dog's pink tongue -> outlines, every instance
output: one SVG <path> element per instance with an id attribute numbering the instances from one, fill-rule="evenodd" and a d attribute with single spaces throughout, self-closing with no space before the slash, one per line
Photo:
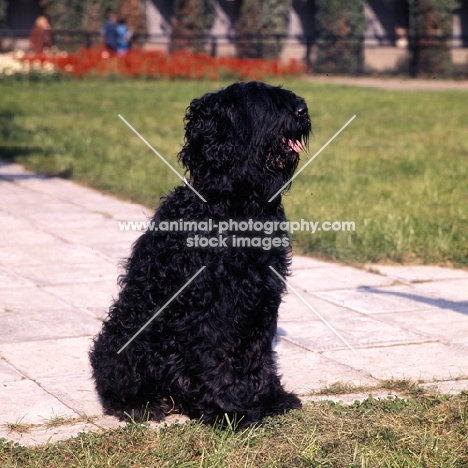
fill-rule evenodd
<path id="1" fill-rule="evenodd" d="M 298 153 L 302 151 L 303 149 L 301 142 L 299 140 L 293 141 L 294 140 L 289 140 L 288 142 L 291 149 L 296 152 Z"/>

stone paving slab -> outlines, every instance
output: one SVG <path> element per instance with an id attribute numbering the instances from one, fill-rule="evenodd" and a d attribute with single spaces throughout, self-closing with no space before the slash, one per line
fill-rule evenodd
<path id="1" fill-rule="evenodd" d="M 108 429 L 114 429 L 126 425 L 114 418 L 104 416 L 98 420 L 94 418 L 79 419 L 64 419 L 62 423 L 58 422 L 58 426 L 40 425 L 33 425 L 13 430 L 6 426 L 0 427 L 0 437 L 24 445 L 32 446 L 50 444 L 62 440 L 78 436 L 79 433 L 86 432 L 91 432 L 98 433 Z M 187 417 L 180 415 L 168 415 L 164 423 L 159 423 L 149 422 L 150 426 L 154 431 L 164 426 L 178 423 L 181 424 L 187 421 Z"/>
<path id="2" fill-rule="evenodd" d="M 52 294 L 49 293 L 36 286 L 20 288 L 19 287 L 2 289 L 0 295 L 0 312 L 4 312 L 8 313 L 26 310 L 37 310 L 49 308 L 60 309 L 68 304 Z"/>
<path id="3" fill-rule="evenodd" d="M 0 420 L 3 424 L 8 423 L 39 424 L 44 424 L 56 417 L 76 418 L 80 415 L 74 411 L 63 403 L 54 395 L 49 393 L 32 380 L 26 379 L 18 381 L 3 383 L 1 388 L 2 404 L 0 407 Z"/>
<path id="4" fill-rule="evenodd" d="M 379 319 L 389 323 L 393 323 L 404 327 L 409 330 L 419 332 L 445 343 L 462 344 L 468 345 L 468 320 L 466 320 L 466 316 L 458 312 L 447 309 L 442 309 L 434 308 L 408 312 L 402 314 L 389 313 L 379 315 Z"/>
<path id="5" fill-rule="evenodd" d="M 5 361 L 4 359 L 0 358 L 0 381 L 3 384 L 16 381 L 23 380 L 25 377 L 16 369 L 10 364 Z"/>
<path id="6" fill-rule="evenodd" d="M 86 244 L 92 240 L 100 242 L 98 243 L 106 242 L 108 245 L 120 243 L 124 243 L 127 245 L 131 245 L 142 233 L 119 231 L 118 228 L 117 221 L 104 218 L 102 220 L 93 224 L 87 223 L 76 223 L 74 224 L 70 223 L 58 226 L 54 231 L 55 236 L 61 239 L 66 239 L 70 242 L 76 244 Z M 100 236 L 90 240 L 89 233 L 92 232 L 96 232 L 96 231 L 100 232 Z M 48 227 L 43 225 L 43 228 L 53 228 L 53 224 Z"/>
<path id="7" fill-rule="evenodd" d="M 82 283 L 86 283 L 98 281 L 105 281 L 116 282 L 116 276 L 119 270 L 114 263 L 96 256 L 91 263 L 90 261 L 79 263 L 57 263 L 59 262 L 42 265 L 19 265 L 14 267 L 15 276 L 26 282 L 30 285 L 36 284 L 41 286 L 67 284 L 78 282 Z M 0 269 L 0 282 L 2 281 L 2 269 Z"/>
<path id="8" fill-rule="evenodd" d="M 93 189 L 76 184 L 70 181 L 59 178 L 52 178 L 41 176 L 25 170 L 20 165 L 14 164 L 3 164 L 0 169 L 0 178 L 15 182 L 15 188 L 18 194 L 15 197 L 15 202 L 20 202 L 26 200 L 28 204 L 41 200 L 45 202 L 47 199 L 66 202 L 70 207 L 80 207 L 91 213 L 100 213 L 107 217 L 114 217 L 117 219 L 125 219 L 143 220 L 152 215 L 152 210 L 138 204 L 122 201 Z M 21 191 L 21 187 L 27 188 L 29 193 L 32 191 L 37 195 L 35 200 L 28 199 L 28 194 Z M 0 187 L 0 196 L 5 189 Z"/>
<path id="9" fill-rule="evenodd" d="M 83 310 L 78 310 L 70 306 L 65 306 L 58 309 L 54 308 L 30 310 L 23 310 L 8 312 L 0 311 L 0 322 L 2 326 L 0 330 L 0 346 L 5 343 L 19 343 L 27 341 L 44 341 L 68 337 L 81 336 L 88 336 L 98 333 L 102 325 L 100 321 L 88 314 Z"/>
<path id="10" fill-rule="evenodd" d="M 468 279 L 455 279 L 453 280 L 435 282 L 427 282 L 416 285 L 417 294 L 423 298 L 429 297 L 429 301 L 433 298 L 438 301 L 438 307 L 455 310 L 468 314 Z M 419 300 L 424 301 L 424 299 Z"/>
<path id="11" fill-rule="evenodd" d="M 88 352 L 91 342 L 91 337 L 72 337 L 68 338 L 45 340 L 30 342 L 6 343 L 0 344 L 0 356 L 26 377 L 35 381 L 48 377 L 52 377 L 75 376 L 79 374 L 84 381 L 88 380 L 90 373 L 90 369 L 88 359 Z"/>
<path id="12" fill-rule="evenodd" d="M 403 346 L 362 348 L 355 354 L 348 350 L 324 351 L 324 356 L 369 374 L 373 378 L 381 380 L 396 379 L 407 379 L 415 381 L 430 382 L 436 380 L 452 380 L 461 376 L 468 376 L 468 348 L 461 346 L 457 346 L 436 342 L 401 345 Z"/>
<path id="13" fill-rule="evenodd" d="M 295 287 L 308 292 L 348 289 L 362 286 L 373 287 L 387 286 L 392 284 L 394 280 L 385 276 L 380 275 L 347 266 L 341 265 L 339 269 L 333 264 L 327 264 L 320 267 L 318 272 L 315 268 L 312 271 L 304 268 L 293 272 L 288 281 Z"/>
<path id="14" fill-rule="evenodd" d="M 25 243 L 19 248 L 13 249 L 11 245 L 0 247 L 0 264 L 7 267 L 13 267 L 27 265 L 39 265 L 48 264 L 56 262 L 71 263 L 80 263 L 93 262 L 97 255 L 86 246 L 74 245 L 63 242 L 56 238 L 54 241 L 49 243 L 38 246 L 31 243 Z"/>
<path id="15" fill-rule="evenodd" d="M 293 290 L 283 296 L 283 302 L 279 311 L 279 324 L 283 327 L 283 322 L 298 321 L 302 321 L 305 323 L 312 323 L 321 322 L 320 316 L 327 321 L 331 320 L 344 310 L 351 315 L 359 315 L 356 312 L 338 305 L 324 300 L 318 297 L 299 290 L 294 288 L 300 295 L 300 299 Z"/>
<path id="16" fill-rule="evenodd" d="M 407 286 L 393 286 L 384 288 L 368 287 L 362 287 L 361 285 L 356 288 L 352 289 L 333 291 L 315 292 L 316 296 L 329 301 L 337 305 L 351 309 L 364 314 L 374 315 L 391 312 L 396 313 L 402 313 L 415 310 L 425 309 L 429 307 L 438 307 L 438 302 L 436 298 L 419 294 L 413 287 Z"/>
<path id="17" fill-rule="evenodd" d="M 43 389 L 49 393 L 55 396 L 65 405 L 81 416 L 87 416 L 98 415 L 102 413 L 100 403 L 90 376 L 90 372 L 88 370 L 85 375 L 81 371 L 80 373 L 40 378 L 36 379 Z M 76 382 L 74 386 L 69 385 L 69 381 Z"/>
<path id="18" fill-rule="evenodd" d="M 111 281 L 100 280 L 102 281 L 94 281 L 92 284 L 92 289 L 89 283 L 75 283 L 63 285 L 57 285 L 44 287 L 43 290 L 59 298 L 77 308 L 84 307 L 97 307 L 102 306 L 109 307 L 112 301 L 112 298 L 117 296 L 118 292 L 116 278 Z M 90 288 L 92 292 L 90 294 Z"/>
<path id="19" fill-rule="evenodd" d="M 4 438 L 22 445 L 32 446 L 50 444 L 62 440 L 75 437 L 82 432 L 98 432 L 100 428 L 94 424 L 78 421 L 70 419 L 64 418 L 64 422 L 52 427 L 45 424 L 28 426 L 14 430 L 7 427 L 0 427 L 0 438 Z"/>
<path id="20" fill-rule="evenodd" d="M 357 401 L 360 402 L 372 396 L 372 398 L 380 400 L 384 400 L 390 398 L 401 397 L 401 395 L 396 392 L 390 392 L 385 390 L 377 391 L 355 393 L 332 395 L 313 395 L 307 398 L 303 399 L 308 402 L 312 402 L 331 401 L 337 403 L 341 403 L 347 405 L 351 405 Z"/>
<path id="21" fill-rule="evenodd" d="M 461 279 L 468 280 L 468 271 L 460 270 L 451 268 L 447 268 L 432 266 L 403 266 L 381 265 L 368 267 L 374 271 L 378 271 L 381 274 L 397 280 L 413 283 L 426 282 L 432 282 L 435 280 Z"/>
<path id="22" fill-rule="evenodd" d="M 118 221 L 145 221 L 153 212 L 144 207 L 119 200 L 65 180 L 39 176 L 25 171 L 18 165 L 0 163 L 0 380 L 0 436 L 28 445 L 42 443 L 72 436 L 83 430 L 99 430 L 123 425 L 114 418 L 103 415 L 91 380 L 88 353 L 92 338 L 100 329 L 112 298 L 117 294 L 117 278 L 120 260 L 130 253 L 131 246 L 141 233 L 133 231 L 120 231 Z M 379 388 L 382 379 L 403 378 L 418 380 L 438 391 L 464 391 L 468 377 L 468 272 L 428 266 L 403 267 L 374 265 L 365 270 L 295 255 L 292 264 L 291 284 L 319 314 L 321 319 L 291 291 L 280 308 L 277 340 L 274 346 L 283 383 L 289 389 L 298 392 L 307 402 L 310 395 L 337 383 L 368 388 L 370 393 L 384 397 L 387 393 Z M 11 424 L 22 421 L 33 425 L 25 433 L 11 430 Z M 52 429 L 44 423 L 58 417 L 74 419 Z M 352 345 L 354 353 L 321 320 L 326 321 Z M 171 415 L 167 422 L 187 419 L 181 415 Z M 353 399 L 357 394 L 351 394 L 336 398 Z M 366 398 L 368 393 L 364 392 L 357 398 Z"/>
<path id="23" fill-rule="evenodd" d="M 292 270 L 295 271 L 304 270 L 302 269 L 309 270 L 315 268 L 319 268 L 328 267 L 333 265 L 333 263 L 316 259 L 310 257 L 298 256 L 294 256 L 292 260 Z"/>
<path id="24" fill-rule="evenodd" d="M 303 396 L 311 395 L 311 392 L 320 390 L 335 383 L 341 383 L 352 386 L 364 386 L 373 387 L 378 385 L 379 381 L 371 376 L 369 372 L 359 370 L 351 366 L 312 350 L 308 350 L 289 341 L 289 339 L 281 337 L 278 342 L 274 347 L 275 352 L 277 353 L 279 374 L 282 376 L 282 381 L 286 389 L 290 391 L 294 391 Z M 353 354 L 350 350 L 349 353 Z"/>
<path id="25" fill-rule="evenodd" d="M 0 225 L 4 226 L 8 226 L 8 230 L 0 232 L 0 248 L 7 252 L 9 247 L 22 247 L 28 245 L 37 249 L 40 248 L 46 249 L 47 245 L 51 246 L 55 243 L 60 244 L 65 240 L 56 236 L 39 230 L 31 226 L 31 224 L 26 223 L 20 228 L 11 227 L 9 222 L 3 223 L 0 219 Z M 4 259 L 0 256 L 0 260 Z"/>
<path id="26" fill-rule="evenodd" d="M 17 274 L 9 269 L 2 267 L 0 267 L 0 290 L 2 289 L 15 288 L 34 287 L 34 283 L 23 277 Z"/>
<path id="27" fill-rule="evenodd" d="M 31 239 L 31 227 L 29 222 L 23 218 L 18 218 L 6 211 L 4 207 L 0 206 L 0 225 L 3 227 L 0 231 L 0 237 L 1 245 L 6 245 L 7 242 L 14 241 L 16 238 L 16 231 L 22 230 L 29 233 L 29 239 Z M 2 196 L 0 193 L 0 198 Z M 0 185 L 1 188 L 1 182 Z"/>
<path id="28" fill-rule="evenodd" d="M 94 240 L 90 240 L 89 247 L 95 252 L 101 255 L 109 261 L 118 268 L 122 260 L 127 257 L 131 255 L 131 249 L 133 242 L 137 239 L 136 235 L 131 241 L 121 242 L 123 241 L 110 243 L 94 242 Z"/>
<path id="29" fill-rule="evenodd" d="M 444 381 L 424 384 L 420 385 L 427 390 L 433 392 L 444 394 L 459 394 L 462 392 L 468 392 L 468 379 L 461 379 L 463 380 L 448 381 Z"/>
<path id="30" fill-rule="evenodd" d="M 375 346 L 392 346 L 405 344 L 424 343 L 438 340 L 421 333 L 407 330 L 396 325 L 377 321 L 366 317 L 349 315 L 344 312 L 334 320 L 327 323 L 354 349 L 367 348 Z M 280 336 L 285 336 L 289 341 L 307 349 L 321 351 L 336 349 L 346 349 L 347 345 L 326 325 L 321 322 L 306 322 L 289 322 L 286 326 L 282 322 Z"/>

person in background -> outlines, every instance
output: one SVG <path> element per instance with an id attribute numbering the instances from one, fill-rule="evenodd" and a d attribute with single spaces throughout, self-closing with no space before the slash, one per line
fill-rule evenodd
<path id="1" fill-rule="evenodd" d="M 34 25 L 30 33 L 29 42 L 29 48 L 31 53 L 37 54 L 41 54 L 48 51 L 52 45 L 51 28 L 49 22 L 45 16 L 39 16 L 36 20 Z"/>
<path id="2" fill-rule="evenodd" d="M 125 54 L 129 50 L 130 46 L 130 41 L 132 36 L 132 32 L 128 28 L 126 24 L 126 20 L 123 18 L 119 20 L 116 28 L 117 32 L 117 52 L 120 54 Z"/>
<path id="3" fill-rule="evenodd" d="M 117 52 L 117 31 L 116 16 L 110 8 L 107 12 L 107 19 L 103 27 L 102 32 L 103 40 L 104 44 L 108 51 L 113 52 Z"/>

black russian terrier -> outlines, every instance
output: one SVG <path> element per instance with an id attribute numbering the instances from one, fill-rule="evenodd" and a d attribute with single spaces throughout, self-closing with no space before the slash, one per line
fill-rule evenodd
<path id="1" fill-rule="evenodd" d="M 185 116 L 185 143 L 178 157 L 190 175 L 189 181 L 162 199 L 152 221 L 153 229 L 149 229 L 135 242 L 131 256 L 125 263 L 125 273 L 119 279 L 120 293 L 110 310 L 101 332 L 95 339 L 90 355 L 94 379 L 105 413 L 121 418 L 163 420 L 166 414 L 176 411 L 210 424 L 228 418 L 235 419 L 243 426 L 261 421 L 263 417 L 279 414 L 302 407 L 299 398 L 283 389 L 278 376 L 272 344 L 276 333 L 278 310 L 286 286 L 278 275 L 287 276 L 291 259 L 289 237 L 280 223 L 286 220 L 279 192 L 290 180 L 297 166 L 302 145 L 307 143 L 311 125 L 305 101 L 290 91 L 258 82 L 235 84 L 192 101 Z M 186 220 L 194 230 L 179 229 Z M 198 271 L 198 276 L 186 285 Z"/>

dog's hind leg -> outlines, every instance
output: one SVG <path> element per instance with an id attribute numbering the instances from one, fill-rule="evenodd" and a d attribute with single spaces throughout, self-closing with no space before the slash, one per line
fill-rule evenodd
<path id="1" fill-rule="evenodd" d="M 165 418 L 165 414 L 171 410 L 172 404 L 168 402 L 158 390 L 155 378 L 147 375 L 147 369 L 143 362 L 139 362 L 138 357 L 124 350 L 119 354 L 119 340 L 114 336 L 102 333 L 96 339 L 90 353 L 90 357 L 96 388 L 105 414 L 116 416 L 121 420 L 129 420 L 140 421 L 151 420 L 160 421 Z"/>

